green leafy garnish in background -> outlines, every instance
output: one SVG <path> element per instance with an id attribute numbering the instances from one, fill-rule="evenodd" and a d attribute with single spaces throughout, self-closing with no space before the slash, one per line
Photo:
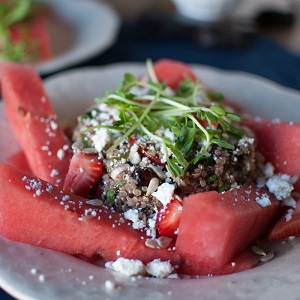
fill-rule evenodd
<path id="1" fill-rule="evenodd" d="M 167 157 L 167 167 L 174 177 L 184 176 L 190 165 L 196 165 L 201 159 L 205 159 L 205 155 L 212 144 L 228 149 L 234 150 L 234 143 L 242 137 L 243 133 L 232 124 L 232 122 L 239 122 L 243 119 L 237 114 L 225 111 L 224 107 L 219 103 L 223 98 L 222 94 L 213 91 L 207 92 L 200 82 L 187 79 L 182 82 L 173 96 L 167 92 L 165 83 L 158 82 L 151 61 L 147 60 L 147 68 L 150 80 L 147 82 L 139 80 L 132 74 L 125 74 L 123 82 L 118 88 L 115 93 L 106 93 L 105 97 L 96 99 L 96 103 L 100 104 L 103 103 L 117 108 L 119 112 L 119 120 L 112 125 L 101 125 L 88 128 L 87 131 L 103 127 L 112 129 L 123 133 L 106 152 L 110 152 L 119 146 L 122 142 L 133 134 L 137 134 L 142 136 L 147 135 L 151 140 L 162 143 L 166 153 L 169 149 L 172 153 L 172 157 Z M 174 142 L 168 137 L 156 135 L 155 131 L 161 127 L 161 126 L 170 130 L 176 137 Z M 136 96 L 131 92 L 133 88 L 144 88 L 148 89 L 146 95 Z M 216 99 L 217 103 L 211 100 Z"/>
<path id="2" fill-rule="evenodd" d="M 35 41 L 30 41 L 28 38 L 28 30 L 25 25 L 22 32 L 22 39 L 17 43 L 12 43 L 10 36 L 10 27 L 19 22 L 21 22 L 27 19 L 31 16 L 33 4 L 37 1 L 33 0 L 8 0 L 0 3 L 0 61 L 4 61 L 25 62 L 33 58 L 27 55 L 26 54 L 26 50 L 34 45 Z"/>

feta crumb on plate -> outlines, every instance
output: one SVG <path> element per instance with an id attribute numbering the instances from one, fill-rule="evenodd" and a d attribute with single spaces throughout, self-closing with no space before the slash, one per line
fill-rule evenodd
<path id="1" fill-rule="evenodd" d="M 141 275 L 145 274 L 145 267 L 143 263 L 139 260 L 133 259 L 128 259 L 121 257 L 116 260 L 117 261 L 111 262 L 107 262 L 105 265 L 106 268 L 123 273 L 123 274 L 131 276 L 132 275 Z"/>
<path id="2" fill-rule="evenodd" d="M 170 263 L 169 261 L 161 261 L 160 259 L 156 259 L 151 262 L 147 264 L 146 269 L 147 273 L 155 277 L 163 278 L 166 277 L 171 274 L 174 269 Z"/>

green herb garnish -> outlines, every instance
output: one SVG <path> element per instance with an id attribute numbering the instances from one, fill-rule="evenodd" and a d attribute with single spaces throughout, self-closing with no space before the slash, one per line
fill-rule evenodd
<path id="1" fill-rule="evenodd" d="M 21 22 L 27 19 L 31 16 L 32 8 L 35 0 L 8 0 L 0 3 L 0 61 L 4 61 L 25 62 L 34 59 L 37 53 L 32 53 L 29 55 L 26 50 L 35 48 L 36 41 L 29 40 L 28 33 L 28 28 L 24 26 L 21 33 L 21 39 L 17 42 L 13 42 L 11 39 L 11 34 L 10 30 L 16 23 Z"/>
<path id="2" fill-rule="evenodd" d="M 106 93 L 105 97 L 96 99 L 96 103 L 100 104 L 103 103 L 117 108 L 119 112 L 119 120 L 112 125 L 101 125 L 88 128 L 87 131 L 99 128 L 109 128 L 121 132 L 122 136 L 116 140 L 107 152 L 113 151 L 125 140 L 129 138 L 132 134 L 147 136 L 152 140 L 162 144 L 166 153 L 171 150 L 172 156 L 166 158 L 167 167 L 174 177 L 184 176 L 190 165 L 196 165 L 201 159 L 205 160 L 209 147 L 213 144 L 219 145 L 220 147 L 233 150 L 235 142 L 243 136 L 243 133 L 232 124 L 232 122 L 240 122 L 242 118 L 238 115 L 231 112 L 227 112 L 221 104 L 212 102 L 211 98 L 218 98 L 220 101 L 220 93 L 207 92 L 200 82 L 187 79 L 182 82 L 174 95 L 167 92 L 165 83 L 158 82 L 151 61 L 147 60 L 147 68 L 150 80 L 147 82 L 139 80 L 132 74 L 125 74 L 123 82 L 118 88 L 115 93 Z M 161 127 L 167 128 L 175 135 L 175 142 L 168 137 L 159 135 L 155 133 Z M 147 89 L 147 93 L 140 96 L 135 96 L 132 92 L 132 88 L 142 88 Z"/>
<path id="3" fill-rule="evenodd" d="M 107 195 L 106 195 L 108 200 L 111 202 L 115 201 L 114 200 L 115 190 L 109 190 L 107 191 Z"/>

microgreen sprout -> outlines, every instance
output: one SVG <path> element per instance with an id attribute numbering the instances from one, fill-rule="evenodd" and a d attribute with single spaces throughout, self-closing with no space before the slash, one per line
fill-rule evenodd
<path id="1" fill-rule="evenodd" d="M 171 94 L 164 82 L 158 82 L 151 60 L 147 60 L 148 81 L 140 80 L 131 74 L 125 74 L 122 84 L 118 88 L 115 93 L 106 93 L 104 97 L 95 99 L 97 104 L 104 104 L 115 107 L 119 112 L 119 118 L 111 125 L 101 125 L 90 127 L 83 133 L 100 128 L 107 128 L 118 131 L 123 134 L 105 151 L 110 152 L 117 148 L 121 143 L 132 135 L 148 136 L 150 140 L 161 144 L 166 153 L 172 152 L 171 156 L 166 155 L 166 166 L 174 177 L 183 177 L 190 166 L 195 165 L 204 158 L 210 147 L 214 144 L 233 151 L 235 142 L 243 136 L 243 132 L 232 123 L 242 121 L 241 116 L 232 112 L 227 112 L 220 101 L 222 100 L 222 94 L 214 91 L 207 91 L 200 82 L 187 79 L 183 80 L 177 90 Z M 162 127 L 171 131 L 176 136 L 174 140 L 156 133 Z M 140 89 L 144 92 L 136 96 L 132 89 Z"/>

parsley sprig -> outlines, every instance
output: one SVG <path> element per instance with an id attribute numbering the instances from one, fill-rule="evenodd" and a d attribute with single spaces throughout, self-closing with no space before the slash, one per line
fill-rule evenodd
<path id="1" fill-rule="evenodd" d="M 172 152 L 171 156 L 166 156 L 167 167 L 174 177 L 183 176 L 191 165 L 195 165 L 204 159 L 211 145 L 215 144 L 224 148 L 233 150 L 235 142 L 243 136 L 243 132 L 236 128 L 233 122 L 240 122 L 242 118 L 237 114 L 226 111 L 219 101 L 223 98 L 221 94 L 213 91 L 207 91 L 199 81 L 194 82 L 189 79 L 182 81 L 175 94 L 171 94 L 164 83 L 157 80 L 151 61 L 147 60 L 147 66 L 149 81 L 138 80 L 134 75 L 128 73 L 124 75 L 123 82 L 114 93 L 106 93 L 105 97 L 96 99 L 97 104 L 103 103 L 117 108 L 119 112 L 119 119 L 112 125 L 100 125 L 88 128 L 88 131 L 103 127 L 118 131 L 122 134 L 106 152 L 112 151 L 133 134 L 148 136 L 151 140 L 161 143 L 165 149 L 165 153 Z M 159 135 L 155 132 L 162 127 L 168 128 L 176 137 L 174 142 L 168 137 Z M 132 91 L 137 88 L 148 91 L 142 95 L 137 95 Z"/>
<path id="2" fill-rule="evenodd" d="M 11 26 L 17 23 L 25 20 L 31 16 L 32 8 L 36 0 L 10 0 L 8 1 L 4 1 L 0 3 L 0 61 L 6 61 L 23 62 L 31 59 L 31 57 L 26 54 L 26 49 L 30 48 L 34 48 L 35 41 L 28 40 L 28 29 L 24 25 L 22 32 L 22 36 L 21 40 L 17 43 L 13 43 L 11 39 L 10 30 Z"/>

